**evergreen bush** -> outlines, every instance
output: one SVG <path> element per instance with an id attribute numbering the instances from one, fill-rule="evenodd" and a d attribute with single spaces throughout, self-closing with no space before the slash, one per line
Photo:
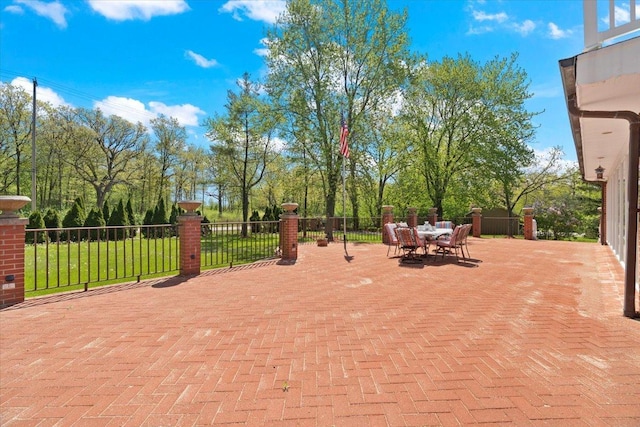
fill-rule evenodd
<path id="1" fill-rule="evenodd" d="M 61 221 L 57 211 L 53 209 L 49 208 L 46 212 L 43 219 L 46 229 L 59 229 L 61 226 Z M 50 230 L 46 233 L 48 233 L 49 241 L 53 242 L 57 242 L 59 237 L 58 231 Z"/>
<path id="2" fill-rule="evenodd" d="M 106 232 L 106 228 L 105 230 L 106 223 L 103 217 L 102 210 L 97 208 L 91 210 L 87 216 L 84 226 L 87 227 L 92 227 L 96 230 L 87 230 L 87 240 L 92 241 L 101 240 L 105 238 Z"/>
<path id="3" fill-rule="evenodd" d="M 82 206 L 81 199 L 78 197 L 72 206 L 64 217 L 62 221 L 62 228 L 69 228 L 82 227 L 84 223 L 85 219 L 85 215 Z M 81 233 L 76 230 L 70 231 L 66 230 L 61 233 L 62 240 L 78 241 L 81 237 Z"/>
<path id="4" fill-rule="evenodd" d="M 42 215 L 39 211 L 35 211 L 30 214 L 28 224 L 26 228 L 29 229 L 45 229 L 45 224 Z M 26 234 L 26 243 L 43 243 L 45 240 L 45 234 L 44 230 L 39 232 L 30 232 Z"/>
<path id="5" fill-rule="evenodd" d="M 164 200 L 161 196 L 155 209 L 154 212 L 152 224 L 159 225 L 163 224 L 167 224 L 168 222 Z"/>
<path id="6" fill-rule="evenodd" d="M 125 210 L 127 222 L 128 225 L 133 226 L 137 224 L 133 210 L 132 205 L 130 197 L 126 203 Z M 135 237 L 136 233 L 136 229 L 134 228 L 130 228 L 129 227 L 128 232 L 129 237 Z"/>
<path id="7" fill-rule="evenodd" d="M 104 219 L 106 223 L 108 223 L 110 216 L 110 208 L 108 203 L 109 202 L 105 200 L 102 208 L 103 218 Z"/>
<path id="8" fill-rule="evenodd" d="M 123 202 L 120 200 L 117 206 L 113 210 L 109 219 L 108 225 L 115 227 L 127 226 L 127 219 Z M 127 238 L 127 230 L 120 228 L 110 228 L 109 231 L 109 238 L 113 240 L 119 240 Z"/>

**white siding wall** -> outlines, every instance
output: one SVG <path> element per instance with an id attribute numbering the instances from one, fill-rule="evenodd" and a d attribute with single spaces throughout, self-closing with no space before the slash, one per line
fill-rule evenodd
<path id="1" fill-rule="evenodd" d="M 626 183 L 628 163 L 628 158 L 626 155 L 610 176 L 607 185 L 607 225 L 607 242 L 622 265 L 626 263 L 626 233 L 628 218 L 627 183 Z"/>

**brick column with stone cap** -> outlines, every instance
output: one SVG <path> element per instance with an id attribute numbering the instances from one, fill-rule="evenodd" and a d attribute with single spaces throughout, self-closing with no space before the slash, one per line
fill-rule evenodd
<path id="1" fill-rule="evenodd" d="M 298 205 L 297 203 L 283 203 L 281 206 L 284 212 L 280 215 L 280 239 L 281 259 L 284 261 L 295 262 L 297 259 L 298 237 L 298 224 L 299 216 L 294 212 Z"/>
<path id="2" fill-rule="evenodd" d="M 417 225 L 417 208 L 413 207 L 409 207 L 408 209 L 407 220 L 407 225 L 410 227 L 416 227 Z"/>
<path id="3" fill-rule="evenodd" d="M 524 238 L 527 240 L 534 240 L 535 236 L 533 234 L 533 217 L 534 219 L 533 211 L 533 207 L 523 207 L 524 221 Z"/>
<path id="4" fill-rule="evenodd" d="M 382 222 L 381 226 L 382 230 L 382 235 L 383 243 L 390 244 L 391 240 L 387 234 L 386 228 L 384 226 L 385 224 L 394 222 L 393 205 L 383 205 L 382 208 Z"/>
<path id="5" fill-rule="evenodd" d="M 187 210 L 186 214 L 180 215 L 178 219 L 180 250 L 180 276 L 186 276 L 199 275 L 201 270 L 201 235 L 202 217 L 194 211 L 201 203 L 197 201 L 181 201 L 177 203 L 181 208 Z"/>
<path id="6" fill-rule="evenodd" d="M 437 208 L 430 208 L 429 211 L 428 220 L 430 224 L 430 225 L 434 226 L 438 219 Z"/>
<path id="7" fill-rule="evenodd" d="M 25 298 L 25 278 L 24 274 L 25 266 L 25 228 L 28 223 L 28 219 L 20 218 L 15 212 L 31 201 L 28 197 L 20 196 L 0 196 L 0 208 L 1 212 L 0 221 L 0 309 L 23 302 Z"/>
<path id="8" fill-rule="evenodd" d="M 481 237 L 481 232 L 482 216 L 481 211 L 482 213 L 482 208 L 472 208 L 472 232 L 473 237 Z"/>

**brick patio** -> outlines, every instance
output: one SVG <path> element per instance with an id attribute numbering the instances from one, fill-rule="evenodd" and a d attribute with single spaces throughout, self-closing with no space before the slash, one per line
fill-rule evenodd
<path id="1" fill-rule="evenodd" d="M 622 317 L 623 269 L 605 246 L 581 243 L 469 238 L 469 248 L 474 262 L 456 265 L 455 258 L 405 266 L 386 256 L 386 245 L 348 245 L 348 259 L 340 242 L 323 248 L 300 245 L 295 265 L 280 265 L 274 261 L 207 272 L 189 280 L 173 278 L 29 300 L 0 312 L 0 425 L 5 426 L 190 426 L 194 425 L 345 426 L 509 425 L 640 426 L 640 322 Z"/>

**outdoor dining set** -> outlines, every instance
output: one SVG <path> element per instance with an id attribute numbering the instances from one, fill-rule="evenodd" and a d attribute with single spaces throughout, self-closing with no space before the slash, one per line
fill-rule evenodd
<path id="1" fill-rule="evenodd" d="M 456 262 L 461 258 L 466 261 L 470 256 L 467 245 L 467 238 L 471 230 L 472 224 L 465 224 L 455 225 L 449 221 L 439 221 L 432 225 L 428 223 L 414 227 L 409 226 L 405 223 L 385 223 L 385 231 L 388 238 L 388 256 L 392 246 L 394 249 L 394 255 L 400 254 L 401 262 L 410 263 L 421 263 L 433 251 L 433 256 L 452 254 L 456 255 Z"/>

